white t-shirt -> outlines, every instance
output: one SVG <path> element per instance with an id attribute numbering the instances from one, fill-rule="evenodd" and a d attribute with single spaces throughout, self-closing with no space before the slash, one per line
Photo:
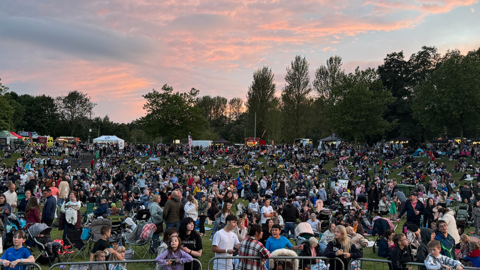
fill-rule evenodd
<path id="1" fill-rule="evenodd" d="M 233 249 L 239 242 L 237 235 L 232 231 L 228 233 L 223 229 L 216 232 L 213 239 L 212 246 L 214 245 L 221 249 Z M 216 270 L 232 270 L 233 268 L 232 259 L 217 259 L 219 260 L 214 260 L 214 264 L 213 269 Z M 224 253 L 215 253 L 215 257 L 232 257 L 232 254 Z"/>
<path id="2" fill-rule="evenodd" d="M 273 208 L 271 207 L 273 206 L 267 206 L 269 207 L 263 206 L 261 210 L 261 223 L 264 224 L 265 224 L 265 223 L 267 219 L 264 215 L 265 214 L 270 214 L 274 212 Z"/>

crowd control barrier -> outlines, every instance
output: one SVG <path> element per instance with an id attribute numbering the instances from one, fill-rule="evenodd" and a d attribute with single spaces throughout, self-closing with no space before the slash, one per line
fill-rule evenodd
<path id="1" fill-rule="evenodd" d="M 214 257 L 210 259 L 207 265 L 207 270 L 243 270 L 238 265 L 241 259 L 246 259 L 252 261 L 259 261 L 263 258 L 256 256 L 231 256 L 229 257 Z M 300 268 L 302 260 L 310 260 L 314 259 L 323 260 L 327 266 L 332 263 L 334 266 L 332 270 L 344 270 L 345 268 L 343 262 L 338 258 L 317 257 L 297 256 L 298 257 L 290 256 L 272 256 L 266 261 L 271 261 L 273 260 L 275 264 L 282 262 L 286 265 L 288 263 L 293 263 L 294 260 L 298 260 L 298 267 Z M 217 266 L 217 268 L 214 268 L 214 262 L 222 260 L 227 262 L 222 266 Z M 283 268 L 285 270 L 297 270 L 292 267 L 288 266 Z M 308 266 L 315 269 L 313 265 Z M 271 270 L 274 267 L 269 266 Z M 263 270 L 263 267 L 258 268 Z M 338 266 L 338 269 L 334 267 Z"/>
<path id="2" fill-rule="evenodd" d="M 107 270 L 110 264 L 121 265 L 119 266 L 125 265 L 125 267 L 121 267 L 121 269 L 138 270 L 151 270 L 155 269 L 156 263 L 154 259 L 145 259 L 141 260 L 136 260 L 114 261 L 104 261 L 100 262 L 96 261 L 90 262 L 91 261 L 69 262 L 61 262 L 53 264 L 48 270 L 68 270 L 72 269 L 79 270 L 88 270 L 91 266 L 101 264 L 105 264 Z M 193 259 L 193 262 L 197 262 L 200 266 L 197 270 L 202 270 L 202 266 L 201 262 L 197 259 Z M 187 269 L 184 266 L 184 270 L 193 270 L 194 265 L 192 262 L 191 268 Z M 37 265 L 40 270 L 42 269 Z"/>

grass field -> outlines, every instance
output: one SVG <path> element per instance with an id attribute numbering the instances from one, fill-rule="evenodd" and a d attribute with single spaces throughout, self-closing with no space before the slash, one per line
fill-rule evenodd
<path id="1" fill-rule="evenodd" d="M 211 250 L 211 241 L 209 241 L 209 231 L 207 231 L 207 236 L 202 237 L 203 243 L 203 253 L 201 258 L 198 259 L 202 262 L 203 269 L 206 269 L 208 261 L 215 255 Z M 373 252 L 372 248 L 365 248 L 363 251 L 364 258 L 383 259 Z M 457 161 L 450 161 L 447 159 L 437 159 L 439 163 L 444 163 L 449 171 L 452 172 Z M 128 269 L 149 269 L 153 268 L 153 265 L 138 264 L 131 266 L 126 265 Z M 12 166 L 16 160 L 21 155 L 17 154 L 13 154 L 11 159 L 5 160 L 2 161 L 8 166 Z M 405 168 L 393 170 L 388 177 L 389 179 L 393 178 L 398 180 L 402 179 L 397 174 Z M 55 228 L 54 227 L 51 234 L 53 239 L 62 239 L 62 232 Z M 452 178 L 458 183 L 460 183 L 461 173 L 453 174 Z M 332 160 L 327 164 L 323 166 L 330 171 L 334 165 Z M 238 169 L 234 168 L 229 168 L 228 171 L 235 176 Z M 428 157 L 422 157 L 417 159 L 425 162 L 428 162 Z M 403 226 L 398 226 L 396 232 L 401 232 Z M 213 166 L 210 164 L 206 166 L 206 170 L 210 170 Z M 260 158 L 259 161 L 266 163 L 265 158 Z M 273 170 L 273 168 L 267 168 L 270 174 Z M 218 164 L 221 165 L 224 160 L 219 160 Z M 406 219 L 403 218 L 400 224 L 404 223 Z M 318 163 L 320 160 L 313 160 L 314 163 Z M 42 266 L 42 269 L 47 269 L 47 266 Z M 3 154 L 0 150 L 0 156 L 4 157 Z M 248 203 L 246 201 L 242 200 L 245 205 Z M 112 218 L 123 218 L 118 216 Z M 472 230 L 466 230 L 466 232 L 470 232 Z M 370 237 L 369 236 L 370 240 L 375 240 Z M 393 161 L 388 162 L 393 164 Z M 147 158 L 143 158 L 144 161 Z"/>

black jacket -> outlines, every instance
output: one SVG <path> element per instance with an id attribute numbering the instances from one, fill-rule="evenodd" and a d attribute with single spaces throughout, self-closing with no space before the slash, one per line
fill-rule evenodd
<path id="1" fill-rule="evenodd" d="M 423 263 L 429 253 L 427 249 L 427 245 L 429 241 L 430 243 L 432 232 L 433 234 L 433 230 L 428 228 L 422 228 L 421 231 L 421 243 L 417 250 L 417 262 Z M 419 270 L 426 270 L 426 267 L 422 266 L 419 266 Z"/>
<path id="2" fill-rule="evenodd" d="M 300 256 L 311 257 L 313 257 L 312 254 L 310 244 L 308 241 L 304 243 L 304 247 L 300 254 Z M 304 259 L 300 261 L 300 269 L 306 269 L 304 268 L 308 265 L 310 265 L 312 266 L 316 264 L 316 259 L 312 259 Z M 317 245 L 315 248 L 316 256 L 314 257 L 317 257 L 321 256 L 321 252 L 320 247 L 317 243 Z"/>
<path id="3" fill-rule="evenodd" d="M 395 247 L 390 253 L 389 260 L 391 261 L 392 265 L 392 270 L 407 270 L 406 264 L 405 266 L 404 263 L 411 262 L 413 261 L 413 256 L 412 258 L 410 247 L 406 246 L 402 251 L 399 247 L 397 243 Z"/>
<path id="4" fill-rule="evenodd" d="M 296 220 L 300 217 L 298 209 L 292 204 L 288 204 L 284 207 L 282 215 L 284 222 L 296 222 Z"/>
<path id="5" fill-rule="evenodd" d="M 390 254 L 391 249 L 389 248 L 387 239 L 384 236 L 378 243 L 378 256 L 382 257 L 387 258 Z"/>
<path id="6" fill-rule="evenodd" d="M 358 250 L 353 243 L 352 245 L 351 243 L 350 251 L 351 257 L 349 258 L 344 258 L 344 255 L 337 256 L 335 253 L 342 248 L 341 244 L 339 243 L 334 244 L 334 241 L 330 241 L 327 246 L 323 255 L 324 256 L 328 258 L 335 258 L 337 257 L 342 260 L 344 267 L 345 270 L 350 269 L 349 264 L 350 260 L 354 260 L 362 257 L 363 255 L 362 251 Z M 336 260 L 334 262 L 330 262 L 330 266 L 329 269 L 332 270 L 338 270 L 342 269 L 342 265 Z"/>

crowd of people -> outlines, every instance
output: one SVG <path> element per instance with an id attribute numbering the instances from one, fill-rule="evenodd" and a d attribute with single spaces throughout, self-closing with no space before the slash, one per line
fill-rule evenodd
<path id="1" fill-rule="evenodd" d="M 286 262 L 269 261 L 270 256 L 301 255 L 312 259 L 300 259 L 300 268 L 329 264 L 331 269 L 348 268 L 351 262 L 363 257 L 363 250 L 372 246 L 365 236 L 374 236 L 379 256 L 390 259 L 393 269 L 406 269 L 409 262 L 422 262 L 427 269 L 462 268 L 464 264 L 480 267 L 480 245 L 467 235 L 466 228 L 473 225 L 475 234 L 480 233 L 480 183 L 475 187 L 472 181 L 461 185 L 453 178 L 460 173 L 460 180 L 478 180 L 479 166 L 474 164 L 480 155 L 480 147 L 467 143 L 462 150 L 455 142 L 439 145 L 426 144 L 413 148 L 397 143 L 381 143 L 371 146 L 355 147 L 343 142 L 339 144 L 324 144 L 317 148 L 310 145 L 285 145 L 252 147 L 222 146 L 189 149 L 185 146 L 143 145 L 127 144 L 123 150 L 116 145 L 100 144 L 57 146 L 47 148 L 17 145 L 4 149 L 5 154 L 18 153 L 22 156 L 11 166 L 3 166 L 0 171 L 0 230 L 4 244 L 6 234 L 3 229 L 15 212 L 25 212 L 27 227 L 39 222 L 64 230 L 82 227 L 81 207 L 95 203 L 93 219 L 119 215 L 130 217 L 147 208 L 150 214 L 149 222 L 155 225 L 150 252 L 157 254 L 158 266 L 167 269 L 181 269 L 184 265 L 199 270 L 197 259 L 202 257 L 203 241 L 211 241 L 211 251 L 215 254 L 214 269 L 261 269 L 266 263 L 271 268 L 283 270 L 289 267 Z M 107 225 L 91 251 L 90 260 L 125 260 L 125 247 L 108 242 L 110 231 Z M 17 231 L 13 239 L 15 252 L 5 251 L 2 259 L 5 266 L 14 265 L 15 260 L 31 261 L 30 250 L 16 252 L 26 238 Z M 88 168 L 77 168 L 85 154 L 95 155 Z M 235 260 L 235 256 L 260 256 L 263 260 L 249 259 Z M 314 257 L 340 258 L 327 263 Z M 454 161 L 454 167 L 447 167 L 442 160 Z M 402 233 L 397 233 L 395 223 L 400 224 Z M 308 233 L 299 235 L 297 230 L 301 228 Z M 124 264 L 109 265 L 115 270 Z M 406 195 L 404 185 L 412 186 Z M 18 194 L 24 194 L 25 198 L 18 200 Z"/>

